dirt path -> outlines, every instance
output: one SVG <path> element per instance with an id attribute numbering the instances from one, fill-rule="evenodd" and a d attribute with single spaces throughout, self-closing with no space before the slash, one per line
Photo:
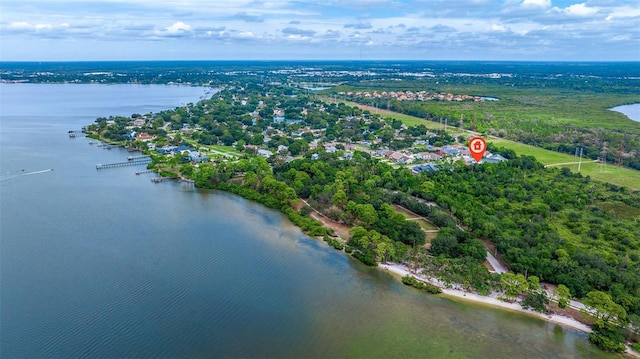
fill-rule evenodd
<path id="1" fill-rule="evenodd" d="M 325 216 L 314 208 L 304 199 L 300 198 L 301 201 L 313 210 L 309 213 L 310 217 L 321 222 L 324 227 L 328 228 L 333 229 L 335 233 L 344 239 L 345 241 L 349 239 L 349 232 L 350 226 L 340 223 L 334 221 Z M 299 210 L 299 208 L 296 209 Z"/>
<path id="2" fill-rule="evenodd" d="M 323 224 L 324 227 L 329 228 L 334 230 L 334 232 L 345 240 L 349 240 L 349 231 L 350 227 L 344 224 L 339 223 L 335 222 L 328 218 L 315 212 L 311 212 L 310 217 L 319 221 Z"/>

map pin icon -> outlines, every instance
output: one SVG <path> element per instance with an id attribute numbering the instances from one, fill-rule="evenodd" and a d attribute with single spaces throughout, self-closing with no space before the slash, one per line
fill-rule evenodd
<path id="1" fill-rule="evenodd" d="M 476 162 L 480 162 L 483 157 L 487 147 L 486 142 L 483 138 L 479 136 L 474 137 L 470 139 L 468 147 L 470 152 L 472 156 L 476 161 Z"/>

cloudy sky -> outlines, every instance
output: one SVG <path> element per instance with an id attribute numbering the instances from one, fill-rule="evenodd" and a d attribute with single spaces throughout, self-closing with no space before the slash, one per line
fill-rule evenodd
<path id="1" fill-rule="evenodd" d="M 206 60 L 303 59 L 476 60 L 640 60 L 640 0 L 301 0 L 0 0 L 0 61 L 105 60 Z"/>

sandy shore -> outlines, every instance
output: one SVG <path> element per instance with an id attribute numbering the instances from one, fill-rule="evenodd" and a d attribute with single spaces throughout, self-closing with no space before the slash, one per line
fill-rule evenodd
<path id="1" fill-rule="evenodd" d="M 588 333 L 592 332 L 590 327 L 574 319 L 568 317 L 557 315 L 549 315 L 522 308 L 518 303 L 511 303 L 502 301 L 497 298 L 489 296 L 484 296 L 455 289 L 446 288 L 440 283 L 433 279 L 429 279 L 422 275 L 411 274 L 406 266 L 390 263 L 388 264 L 381 264 L 380 268 L 400 276 L 404 276 L 408 275 L 422 281 L 437 285 L 442 288 L 443 294 L 457 299 L 466 300 L 491 306 L 519 312 L 525 314 L 539 318 L 543 320 Z"/>

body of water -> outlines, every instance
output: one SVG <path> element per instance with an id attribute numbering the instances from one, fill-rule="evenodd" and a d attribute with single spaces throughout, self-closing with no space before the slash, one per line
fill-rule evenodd
<path id="1" fill-rule="evenodd" d="M 93 122 L 97 116 L 155 112 L 199 99 L 204 89 L 191 87 L 112 85 L 48 85 L 0 84 L 0 287 L 0 358 L 240 357 L 551 358 L 615 358 L 591 345 L 584 333 L 514 313 L 420 293 L 404 285 L 384 271 L 364 266 L 303 233 L 278 212 L 229 194 L 195 189 L 177 182 L 151 183 L 151 174 L 135 176 L 136 167 L 95 170 L 95 164 L 124 161 L 130 154 L 121 149 L 104 150 L 84 138 L 68 138 L 67 131 Z"/>
<path id="2" fill-rule="evenodd" d="M 633 104 L 618 106 L 610 109 L 610 110 L 622 113 L 632 120 L 640 122 L 640 103 L 636 103 L 638 104 Z"/>

